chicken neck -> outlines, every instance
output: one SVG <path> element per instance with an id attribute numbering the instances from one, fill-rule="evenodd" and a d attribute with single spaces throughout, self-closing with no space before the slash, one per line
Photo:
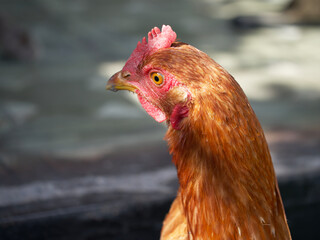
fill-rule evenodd
<path id="1" fill-rule="evenodd" d="M 218 102 L 213 106 L 212 102 L 217 99 L 201 98 L 210 102 L 194 102 L 199 106 L 194 106 L 188 118 L 184 119 L 183 125 L 180 130 L 169 127 L 166 137 L 177 170 L 180 186 L 178 197 L 180 197 L 183 210 L 192 239 L 290 239 L 290 234 L 287 227 L 284 211 L 268 147 L 261 127 L 252 109 L 241 91 L 240 101 L 237 102 L 237 106 L 229 106 Z"/>

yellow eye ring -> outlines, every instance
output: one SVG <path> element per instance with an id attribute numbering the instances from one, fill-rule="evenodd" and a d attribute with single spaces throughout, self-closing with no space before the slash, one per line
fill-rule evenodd
<path id="1" fill-rule="evenodd" d="M 150 75 L 150 77 L 155 84 L 159 86 L 163 83 L 164 79 L 163 75 L 160 73 L 156 72 L 152 72 Z"/>

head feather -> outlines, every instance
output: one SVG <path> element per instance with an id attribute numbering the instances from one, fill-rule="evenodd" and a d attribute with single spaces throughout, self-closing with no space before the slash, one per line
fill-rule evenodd
<path id="1" fill-rule="evenodd" d="M 161 32 L 159 28 L 155 27 L 148 33 L 148 42 L 144 36 L 142 40 L 138 42 L 137 46 L 127 61 L 123 69 L 124 70 L 131 72 L 135 72 L 139 64 L 145 57 L 150 55 L 159 50 L 162 49 L 170 47 L 172 43 L 176 40 L 176 34 L 171 28 L 169 25 L 164 25 L 163 24 Z"/>

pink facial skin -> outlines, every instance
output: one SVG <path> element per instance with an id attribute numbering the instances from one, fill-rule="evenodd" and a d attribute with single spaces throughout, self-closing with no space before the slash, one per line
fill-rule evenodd
<path id="1" fill-rule="evenodd" d="M 142 106 L 147 112 L 149 115 L 159 122 L 163 122 L 169 118 L 171 123 L 174 128 L 178 129 L 179 123 L 182 119 L 188 115 L 188 108 L 182 106 L 174 108 L 172 116 L 167 116 L 163 109 L 161 107 L 161 103 L 166 100 L 167 93 L 174 87 L 179 86 L 183 87 L 176 79 L 174 75 L 164 70 L 156 68 L 150 65 L 146 65 L 140 71 L 138 66 L 144 58 L 151 55 L 157 51 L 162 49 L 169 48 L 176 39 L 176 33 L 168 26 L 163 25 L 161 30 L 155 26 L 148 34 L 148 42 L 144 36 L 142 42 L 138 42 L 136 49 L 132 53 L 122 70 L 122 72 L 128 72 L 130 76 L 127 80 L 137 88 L 136 93 Z M 155 84 L 149 75 L 154 72 L 159 73 L 163 75 L 164 79 L 163 83 L 160 85 Z"/>
<path id="2" fill-rule="evenodd" d="M 181 85 L 175 78 L 172 74 L 166 71 L 155 68 L 147 64 L 142 70 L 142 71 L 137 77 L 137 79 L 131 79 L 130 83 L 138 88 L 136 91 L 139 100 L 142 106 L 147 112 L 151 116 L 157 121 L 160 122 L 167 120 L 167 117 L 160 107 L 161 101 L 165 101 L 168 91 L 174 87 Z M 150 77 L 151 72 L 156 72 L 161 73 L 164 77 L 164 82 L 160 85 L 156 85 Z M 135 78 L 135 76 L 131 76 Z"/>

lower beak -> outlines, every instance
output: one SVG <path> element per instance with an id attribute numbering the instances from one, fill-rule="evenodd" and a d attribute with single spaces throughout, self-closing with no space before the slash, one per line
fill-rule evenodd
<path id="1" fill-rule="evenodd" d="M 133 92 L 137 89 L 134 85 L 130 84 L 125 78 L 131 75 L 125 74 L 121 71 L 120 71 L 116 73 L 108 80 L 106 87 L 106 90 L 110 90 L 115 92 L 119 90 L 127 90 Z"/>

